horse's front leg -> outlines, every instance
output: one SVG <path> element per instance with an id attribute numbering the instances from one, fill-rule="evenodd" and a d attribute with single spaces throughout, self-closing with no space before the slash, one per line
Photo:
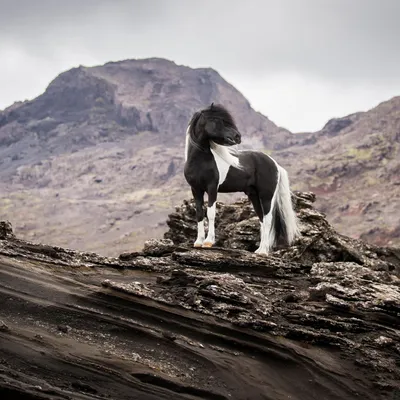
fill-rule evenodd
<path id="1" fill-rule="evenodd" d="M 194 244 L 194 247 L 202 247 L 205 238 L 204 221 L 204 211 L 203 207 L 204 203 L 204 191 L 197 191 L 193 189 L 192 188 L 192 192 L 195 200 L 196 208 L 197 231 L 197 238 Z"/>
<path id="2" fill-rule="evenodd" d="M 207 210 L 208 228 L 208 234 L 203 244 L 203 247 L 212 247 L 215 242 L 215 225 L 216 203 L 218 186 L 212 186 L 207 190 L 208 196 L 208 206 Z"/>

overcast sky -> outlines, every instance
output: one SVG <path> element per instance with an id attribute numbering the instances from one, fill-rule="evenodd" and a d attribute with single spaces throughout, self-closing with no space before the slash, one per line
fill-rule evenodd
<path id="1" fill-rule="evenodd" d="M 16 101 L 33 98 L 44 91 L 49 82 L 61 72 L 79 65 L 91 66 L 129 58 L 162 57 L 193 67 L 212 67 L 246 96 L 254 108 L 267 116 L 276 123 L 295 132 L 320 129 L 328 119 L 371 108 L 383 101 L 400 94 L 400 0 L 152 0 L 0 0 L 0 110 Z"/>

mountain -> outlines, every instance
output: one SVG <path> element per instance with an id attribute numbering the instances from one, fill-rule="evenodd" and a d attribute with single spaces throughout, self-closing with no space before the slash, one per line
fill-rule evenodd
<path id="1" fill-rule="evenodd" d="M 0 217 L 12 220 L 17 234 L 26 239 L 98 252 L 109 255 L 141 247 L 146 238 L 164 233 L 166 214 L 190 192 L 183 178 L 183 162 L 184 139 L 187 123 L 193 112 L 213 102 L 224 104 L 232 111 L 244 136 L 244 146 L 269 149 L 282 149 L 294 138 L 289 131 L 278 127 L 266 117 L 254 111 L 247 100 L 215 71 L 208 68 L 193 69 L 162 59 L 153 58 L 108 63 L 102 66 L 87 68 L 82 66 L 62 73 L 51 82 L 44 93 L 31 101 L 16 103 L 0 113 Z"/>
<path id="2" fill-rule="evenodd" d="M 399 198 L 400 192 L 399 163 L 400 97 L 393 98 L 368 111 L 330 120 L 320 131 L 294 134 L 276 125 L 266 117 L 252 109 L 246 98 L 214 70 L 209 68 L 192 69 L 164 59 L 154 58 L 141 60 L 126 60 L 89 68 L 81 66 L 62 73 L 51 82 L 44 93 L 35 99 L 14 104 L 0 113 L 0 219 L 11 219 L 18 235 L 25 239 L 100 253 L 108 256 L 141 248 L 145 240 L 151 237 L 161 237 L 165 231 L 167 214 L 184 198 L 191 195 L 183 176 L 184 137 L 188 121 L 193 112 L 213 102 L 224 104 L 233 114 L 244 138 L 242 147 L 262 150 L 270 154 L 289 171 L 293 189 L 312 191 L 318 195 L 317 205 L 340 232 L 382 245 L 400 245 Z M 225 201 L 237 199 L 239 195 L 220 195 L 219 199 Z"/>
<path id="3" fill-rule="evenodd" d="M 383 245 L 400 245 L 400 220 L 399 216 L 400 198 L 400 97 L 395 97 L 366 112 L 356 113 L 343 118 L 331 119 L 319 132 L 296 135 L 297 142 L 288 149 L 278 151 L 276 157 L 284 160 L 290 174 L 294 189 L 311 190 L 318 195 L 317 207 L 326 213 L 328 218 L 339 231 L 356 238 L 360 237 L 365 240 Z"/>

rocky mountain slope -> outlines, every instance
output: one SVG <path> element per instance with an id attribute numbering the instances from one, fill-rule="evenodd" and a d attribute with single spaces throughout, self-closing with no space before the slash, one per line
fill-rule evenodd
<path id="1" fill-rule="evenodd" d="M 341 232 L 383 244 L 399 244 L 399 219 L 396 211 L 399 207 L 398 161 L 400 124 L 398 115 L 400 108 L 399 99 L 395 98 L 370 111 L 330 121 L 320 132 L 294 135 L 253 110 L 244 96 L 212 69 L 191 69 L 162 59 L 117 61 L 93 68 L 79 67 L 62 73 L 51 83 L 43 94 L 34 100 L 15 104 L 0 113 L 0 218 L 10 219 L 21 237 L 73 248 L 94 251 L 107 255 L 140 248 L 148 237 L 161 237 L 166 229 L 165 220 L 167 213 L 189 195 L 189 189 L 183 177 L 183 149 L 186 124 L 194 111 L 215 101 L 227 106 L 235 117 L 244 137 L 243 147 L 259 149 L 271 154 L 288 169 L 295 189 L 313 190 L 319 194 L 318 205 Z M 219 198 L 226 201 L 238 196 L 223 195 Z"/>
<path id="2" fill-rule="evenodd" d="M 343 118 L 330 120 L 320 132 L 295 136 L 299 141 L 288 149 L 278 153 L 290 170 L 294 188 L 314 191 L 319 197 L 318 208 L 327 213 L 329 219 L 341 232 L 380 244 L 400 245 L 400 97 L 395 97 L 366 112 L 358 113 Z"/>
<path id="3" fill-rule="evenodd" d="M 168 219 L 170 239 L 148 241 L 141 252 L 122 254 L 116 259 L 23 241 L 15 236 L 9 223 L 0 221 L 0 303 L 5 306 L 0 307 L 0 398 L 49 399 L 96 399 L 100 397 L 116 399 L 248 399 L 369 400 L 398 399 L 400 395 L 400 338 L 399 323 L 400 301 L 400 250 L 372 245 L 338 234 L 312 205 L 315 197 L 312 193 L 295 193 L 294 205 L 301 224 L 301 237 L 289 248 L 283 248 L 266 256 L 247 252 L 257 246 L 257 236 L 244 234 L 258 231 L 259 223 L 248 203 L 241 201 L 232 205 L 219 204 L 221 227 L 226 227 L 223 248 L 195 249 L 185 246 L 196 226 L 193 203 L 186 200 Z"/>

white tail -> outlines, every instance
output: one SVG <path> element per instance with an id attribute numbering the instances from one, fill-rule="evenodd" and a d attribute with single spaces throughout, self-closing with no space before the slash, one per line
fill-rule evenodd
<path id="1" fill-rule="evenodd" d="M 276 218 L 280 218 L 280 222 L 282 226 L 283 233 L 288 244 L 291 245 L 296 237 L 300 235 L 298 220 L 292 205 L 291 194 L 289 180 L 287 171 L 276 163 L 278 170 L 278 175 L 277 192 L 275 198 L 275 204 L 276 210 L 279 214 L 279 216 L 274 213 L 273 229 L 278 235 L 277 229 L 279 229 L 276 223 Z"/>

